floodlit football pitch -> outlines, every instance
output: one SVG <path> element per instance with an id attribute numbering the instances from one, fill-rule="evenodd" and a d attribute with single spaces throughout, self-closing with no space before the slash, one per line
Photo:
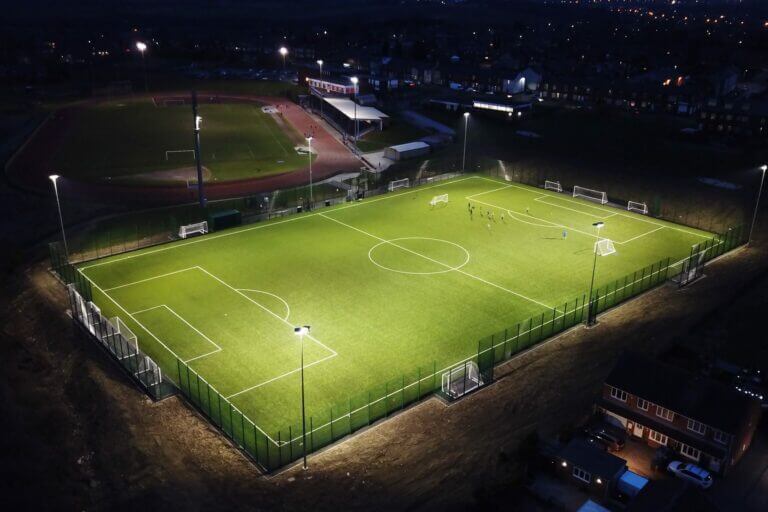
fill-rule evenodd
<path id="1" fill-rule="evenodd" d="M 140 348 L 158 362 L 170 379 L 178 379 L 178 358 L 255 423 L 266 436 L 301 421 L 300 379 L 301 341 L 293 327 L 308 324 L 312 330 L 304 339 L 306 418 L 319 418 L 352 398 L 425 367 L 434 372 L 437 386 L 444 371 L 478 354 L 478 339 L 537 315 L 561 315 L 563 305 L 589 291 L 596 238 L 593 222 L 605 222 L 599 237 L 611 239 L 617 252 L 597 258 L 596 288 L 668 257 L 674 263 L 689 257 L 693 245 L 712 239 L 712 234 L 559 193 L 478 176 L 472 176 L 401 191 L 317 211 L 192 238 L 80 265 L 80 270 L 92 283 L 94 301 L 108 317 L 119 316 L 136 332 Z M 430 206 L 431 198 L 448 193 L 449 203 Z"/>

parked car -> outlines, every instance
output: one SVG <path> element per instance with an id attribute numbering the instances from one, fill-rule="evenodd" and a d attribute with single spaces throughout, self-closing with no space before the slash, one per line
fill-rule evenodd
<path id="1" fill-rule="evenodd" d="M 668 466 L 668 470 L 678 478 L 685 480 L 703 489 L 707 489 L 712 485 L 713 481 L 712 477 L 709 472 L 693 464 L 681 462 L 682 461 L 673 461 Z"/>
<path id="2" fill-rule="evenodd" d="M 609 432 L 606 428 L 600 427 L 587 427 L 582 431 L 589 441 L 599 444 L 609 451 L 615 452 L 620 451 L 625 447 L 625 439 L 616 434 Z"/>

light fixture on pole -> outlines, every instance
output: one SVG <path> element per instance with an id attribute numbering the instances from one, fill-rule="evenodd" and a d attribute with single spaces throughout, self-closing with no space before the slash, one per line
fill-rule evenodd
<path id="1" fill-rule="evenodd" d="M 286 62 L 286 57 L 288 53 L 288 49 L 284 46 L 281 46 L 278 51 L 282 58 L 283 68 L 283 70 L 285 70 Z"/>
<path id="2" fill-rule="evenodd" d="M 302 419 L 302 437 L 303 459 L 303 469 L 307 469 L 306 430 L 305 400 L 304 385 L 304 336 L 309 334 L 311 327 L 307 325 L 294 328 L 294 333 L 299 336 L 301 344 L 301 397 Z"/>
<path id="3" fill-rule="evenodd" d="M 759 190 L 753 216 L 748 239 L 747 244 L 748 246 L 751 242 L 754 228 L 756 221 L 762 191 L 766 172 L 768 169 L 768 165 L 762 165 L 760 168 L 762 172 Z"/>
<path id="4" fill-rule="evenodd" d="M 354 87 L 353 92 L 354 113 L 355 131 L 355 147 L 357 147 L 358 129 L 358 121 L 356 112 L 357 100 L 356 102 L 358 87 L 358 81 L 359 83 L 358 77 L 354 76 L 350 78 L 350 80 Z"/>
<path id="5" fill-rule="evenodd" d="M 57 185 L 57 181 L 60 176 L 55 174 L 53 174 L 48 177 L 52 182 L 55 194 L 56 199 L 62 237 L 63 245 L 64 245 L 66 261 L 68 262 L 69 258 L 68 247 L 64 228 L 63 219 L 60 202 Z"/>
<path id="6" fill-rule="evenodd" d="M 594 255 L 591 282 L 589 290 L 588 301 L 587 321 L 586 326 L 593 326 L 596 322 L 596 315 L 591 314 L 593 313 L 592 296 L 596 271 L 597 251 L 600 238 L 600 230 L 604 225 L 604 221 L 599 221 L 592 224 L 597 230 L 597 241 L 594 246 Z"/>
<path id="7" fill-rule="evenodd" d="M 465 112 L 463 115 L 465 123 L 464 138 L 463 150 L 462 167 L 462 172 L 465 172 L 466 156 L 467 139 L 468 125 L 468 120 L 470 116 L 469 112 Z"/>
<path id="8" fill-rule="evenodd" d="M 136 43 L 136 49 L 140 52 L 142 60 L 143 76 L 144 79 L 145 93 L 148 92 L 148 84 L 146 68 L 145 56 L 145 52 L 147 49 L 146 43 L 140 41 Z"/>
<path id="9" fill-rule="evenodd" d="M 311 143 L 314 137 L 310 136 L 307 137 L 309 158 L 309 181 L 310 203 L 310 210 L 312 209 L 314 204 L 313 195 L 313 190 L 312 167 L 312 148 Z"/>
<path id="10" fill-rule="evenodd" d="M 321 82 L 323 79 L 323 74 L 322 69 L 324 61 L 322 59 L 318 59 L 316 63 L 319 65 L 320 77 Z M 324 100 L 321 96 L 320 101 L 321 119 L 323 116 L 323 106 Z"/>

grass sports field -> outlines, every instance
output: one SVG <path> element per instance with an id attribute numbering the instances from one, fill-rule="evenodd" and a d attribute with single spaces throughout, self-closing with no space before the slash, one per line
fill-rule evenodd
<path id="1" fill-rule="evenodd" d="M 191 105 L 176 102 L 156 103 L 149 98 L 98 103 L 73 110 L 72 124 L 53 159 L 53 166 L 67 176 L 96 180 L 150 184 L 177 182 L 195 176 Z M 306 144 L 301 135 L 285 122 L 276 121 L 271 114 L 263 113 L 258 103 L 235 103 L 213 104 L 199 104 L 199 114 L 203 119 L 201 130 L 201 150 L 204 167 L 211 173 L 205 179 L 222 181 L 266 176 L 307 167 L 307 156 L 298 154 L 293 147 Z"/>
<path id="2" fill-rule="evenodd" d="M 596 285 L 607 283 L 668 256 L 677 261 L 689 256 L 692 245 L 711 238 L 711 234 L 553 192 L 478 176 L 472 176 L 384 195 L 323 210 L 176 242 L 84 264 L 79 269 L 93 284 L 93 298 L 107 316 L 120 316 L 138 335 L 140 346 L 174 377 L 177 373 L 174 355 L 189 365 L 263 430 L 270 433 L 300 421 L 300 342 L 293 332 L 294 325 L 311 325 L 311 336 L 305 339 L 307 416 L 324 414 L 329 408 L 422 366 L 444 370 L 476 354 L 480 338 L 557 307 L 587 292 L 592 271 L 595 221 L 605 221 L 602 235 L 613 240 L 617 252 L 598 258 Z M 449 204 L 430 207 L 430 200 L 438 194 L 449 194 Z"/>

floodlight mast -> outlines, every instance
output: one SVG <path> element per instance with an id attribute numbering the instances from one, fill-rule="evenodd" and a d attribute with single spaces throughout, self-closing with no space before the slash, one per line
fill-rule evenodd
<path id="1" fill-rule="evenodd" d="M 768 169 L 768 165 L 763 165 L 759 168 L 762 171 L 760 184 L 752 221 L 748 239 L 747 244 L 748 246 L 751 242 L 754 228 L 758 212 L 758 209 L 761 197 L 766 172 Z"/>
<path id="2" fill-rule="evenodd" d="M 591 314 L 593 313 L 592 296 L 596 272 L 597 251 L 600 240 L 600 230 L 604 225 L 604 221 L 599 221 L 592 224 L 596 228 L 597 236 L 596 234 L 597 241 L 594 246 L 593 265 L 591 281 L 588 298 L 588 308 L 586 326 L 592 326 L 596 324 L 596 315 Z"/>
<path id="3" fill-rule="evenodd" d="M 357 150 L 357 143 L 359 135 L 358 130 L 359 125 L 357 116 L 356 111 L 357 102 L 358 84 L 359 80 L 357 76 L 352 76 L 350 80 L 354 87 L 353 92 L 354 113 L 355 129 L 355 147 Z"/>
<path id="4" fill-rule="evenodd" d="M 148 84 L 146 68 L 145 53 L 147 49 L 147 44 L 139 40 L 136 44 L 136 49 L 140 52 L 142 60 L 143 75 L 145 92 L 146 94 L 148 91 Z"/>
<path id="5" fill-rule="evenodd" d="M 317 59 L 317 64 L 319 65 L 320 79 L 321 83 L 323 80 L 323 73 L 322 69 L 324 62 L 322 59 Z M 323 118 L 323 106 L 324 100 L 322 96 L 321 95 L 320 102 L 320 106 L 321 118 Z"/>
<path id="6" fill-rule="evenodd" d="M 282 58 L 283 70 L 284 71 L 285 71 L 286 63 L 286 57 L 288 53 L 288 49 L 284 46 L 281 46 L 278 51 Z"/>
<path id="7" fill-rule="evenodd" d="M 192 105 L 194 129 L 194 148 L 197 174 L 198 188 L 198 199 L 200 208 L 204 210 L 207 202 L 204 193 L 204 189 L 200 143 L 200 130 L 202 119 L 202 117 L 198 115 L 198 108 L 196 91 L 192 90 Z"/>
<path id="8" fill-rule="evenodd" d="M 466 156 L 467 139 L 468 125 L 468 120 L 470 116 L 470 112 L 465 112 L 463 115 L 465 123 L 464 138 L 463 150 L 462 165 L 462 172 L 465 172 Z"/>
<path id="9" fill-rule="evenodd" d="M 312 136 L 308 136 L 307 139 L 308 144 L 309 162 L 309 181 L 310 203 L 310 210 L 313 209 L 314 204 L 313 193 L 313 189 L 312 166 L 312 145 L 311 145 L 313 138 Z"/>
<path id="10" fill-rule="evenodd" d="M 60 177 L 59 175 L 53 174 L 48 177 L 52 182 L 55 194 L 56 199 L 62 237 L 64 247 L 65 251 L 65 255 L 67 263 L 69 262 L 69 258 L 68 247 L 64 228 L 63 219 L 59 197 L 57 185 L 57 181 Z"/>
<path id="11" fill-rule="evenodd" d="M 303 459 L 303 468 L 304 470 L 308 469 L 307 460 L 306 437 L 306 425 L 305 402 L 304 379 L 304 336 L 309 334 L 311 328 L 308 324 L 304 326 L 299 326 L 294 328 L 294 333 L 300 337 L 301 353 L 301 397 L 302 419 L 302 437 Z"/>

